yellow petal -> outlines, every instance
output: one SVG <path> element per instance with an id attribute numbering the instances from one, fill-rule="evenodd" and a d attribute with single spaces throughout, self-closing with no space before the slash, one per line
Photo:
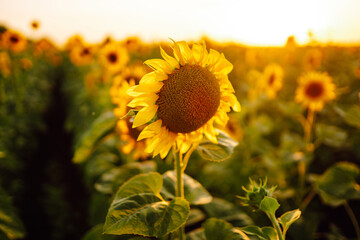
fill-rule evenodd
<path id="1" fill-rule="evenodd" d="M 147 138 L 152 137 L 159 133 L 160 133 L 162 122 L 162 120 L 158 120 L 145 127 L 143 130 L 139 135 L 137 139 L 139 141 L 145 138 Z"/>
<path id="2" fill-rule="evenodd" d="M 154 105 L 156 101 L 159 97 L 157 94 L 153 93 L 149 94 L 143 95 L 142 96 L 135 98 L 126 106 L 128 106 L 132 108 L 134 108 L 138 106 L 145 106 Z"/>
<path id="3" fill-rule="evenodd" d="M 165 60 L 170 65 L 172 69 L 173 70 L 180 67 L 178 61 L 174 58 L 170 56 L 160 47 L 160 51 L 161 55 Z"/>
<path id="4" fill-rule="evenodd" d="M 136 142 L 134 140 L 130 140 L 127 144 L 122 147 L 122 150 L 124 154 L 128 154 L 134 149 Z"/>
<path id="5" fill-rule="evenodd" d="M 148 83 L 152 83 L 162 81 L 167 79 L 168 77 L 168 75 L 166 73 L 154 71 L 149 73 L 148 73 L 143 76 L 140 81 L 139 84 Z"/>
<path id="6" fill-rule="evenodd" d="M 195 61 L 194 60 L 193 55 L 191 50 L 185 41 L 181 41 L 176 43 L 179 47 L 179 49 L 186 63 L 191 64 Z"/>
<path id="7" fill-rule="evenodd" d="M 135 86 L 128 89 L 131 89 L 131 91 L 138 92 L 143 92 L 147 93 L 151 92 L 155 93 L 159 91 L 162 87 L 164 85 L 163 82 L 158 82 L 150 83 L 146 82 Z M 128 94 L 130 95 L 129 92 Z"/>
<path id="8" fill-rule="evenodd" d="M 232 70 L 233 69 L 233 65 L 227 60 L 223 54 L 221 54 L 221 56 L 217 63 L 215 63 L 214 70 L 214 72 L 221 74 L 225 74 L 225 75 L 229 74 Z"/>
<path id="9" fill-rule="evenodd" d="M 135 128 L 144 124 L 150 121 L 155 115 L 157 111 L 158 107 L 157 105 L 151 105 L 143 108 L 139 111 L 135 117 L 132 128 Z"/>
<path id="10" fill-rule="evenodd" d="M 181 53 L 180 49 L 178 45 L 175 41 L 171 39 L 174 43 L 174 46 L 172 47 L 173 49 L 174 55 L 176 59 L 180 64 L 182 66 L 184 66 L 186 63 L 184 58 Z"/>
<path id="11" fill-rule="evenodd" d="M 171 74 L 172 72 L 172 70 L 169 64 L 165 60 L 161 59 L 151 59 L 146 61 L 143 63 L 147 65 L 151 68 L 156 71 L 162 72 L 164 73 Z"/>
<path id="12" fill-rule="evenodd" d="M 207 53 L 206 50 L 206 48 L 203 48 L 205 47 L 199 44 L 193 44 L 192 49 L 194 61 L 197 63 L 200 63 L 206 55 L 205 52 Z"/>
<path id="13" fill-rule="evenodd" d="M 129 132 L 129 128 L 128 128 L 126 120 L 121 120 L 117 122 L 117 128 L 121 130 L 119 131 L 122 133 L 127 133 Z"/>
<path id="14" fill-rule="evenodd" d="M 216 136 L 217 134 L 213 126 L 213 121 L 209 121 L 204 127 L 204 133 L 205 135 L 212 143 L 217 144 L 218 142 Z"/>
<path id="15" fill-rule="evenodd" d="M 215 50 L 211 49 L 210 48 L 209 54 L 207 58 L 206 65 L 212 69 L 214 64 L 218 61 L 221 56 L 219 52 Z"/>
<path id="16" fill-rule="evenodd" d="M 167 156 L 170 150 L 173 145 L 174 141 L 175 141 L 173 137 L 169 137 L 169 138 L 165 146 L 163 146 L 160 152 L 160 157 L 163 159 Z"/>
<path id="17" fill-rule="evenodd" d="M 234 94 L 230 93 L 228 94 L 226 93 L 220 98 L 224 101 L 229 102 L 231 107 L 232 107 L 233 110 L 238 112 L 241 111 L 241 107 L 240 104 L 236 98 Z"/>

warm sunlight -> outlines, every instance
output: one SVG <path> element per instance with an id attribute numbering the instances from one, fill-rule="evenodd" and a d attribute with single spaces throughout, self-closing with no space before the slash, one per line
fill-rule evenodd
<path id="1" fill-rule="evenodd" d="M 68 38 L 76 33 L 83 35 L 85 39 L 91 42 L 99 41 L 108 35 L 121 39 L 131 35 L 136 35 L 147 41 L 165 40 L 169 37 L 176 39 L 197 39 L 205 35 L 221 41 L 234 41 L 249 45 L 267 45 L 280 46 L 284 44 L 288 36 L 293 35 L 298 43 L 303 44 L 309 42 L 309 32 L 311 32 L 314 39 L 321 42 L 348 43 L 355 43 L 360 41 L 360 30 L 355 23 L 360 23 L 360 16 L 357 12 L 360 8 L 360 1 L 354 0 L 315 0 L 295 1 L 277 0 L 273 1 L 261 0 L 251 1 L 227 0 L 223 1 L 217 0 L 204 0 L 194 1 L 186 0 L 179 3 L 162 0 L 148 1 L 117 1 L 113 0 L 99 1 L 88 1 L 84 0 L 74 1 L 44 1 L 40 0 L 28 1 L 16 0 L 10 1 L 0 0 L 1 5 L 0 14 L 0 24 L 5 24 L 16 30 L 21 31 L 34 37 L 49 36 L 57 42 L 62 44 Z M 29 26 L 30 22 L 35 19 L 42 24 L 34 36 Z"/>

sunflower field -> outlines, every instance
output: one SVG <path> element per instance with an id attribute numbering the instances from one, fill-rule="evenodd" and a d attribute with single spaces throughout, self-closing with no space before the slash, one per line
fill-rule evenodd
<path id="1" fill-rule="evenodd" d="M 90 44 L 79 35 L 72 36 L 63 47 L 58 46 L 46 38 L 35 40 L 2 25 L 0 31 L 0 239 L 21 239 L 144 240 L 148 239 L 215 240 L 250 239 L 270 240 L 337 239 L 360 239 L 360 46 L 325 45 L 314 42 L 299 46 L 291 36 L 284 47 L 249 47 L 232 42 L 221 43 L 205 37 L 194 42 L 170 39 L 166 42 L 147 43 L 136 37 L 116 40 L 109 37 L 96 44 Z"/>

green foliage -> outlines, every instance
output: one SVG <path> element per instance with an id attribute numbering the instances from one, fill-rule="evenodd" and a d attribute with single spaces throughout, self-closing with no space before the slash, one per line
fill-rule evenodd
<path id="1" fill-rule="evenodd" d="M 109 209 L 104 226 L 104 233 L 117 235 L 128 234 L 133 234 L 145 236 L 161 237 L 176 230 L 183 225 L 184 225 L 189 216 L 189 203 L 184 199 L 176 198 L 169 202 L 165 201 L 160 194 L 163 182 L 162 176 L 157 173 L 150 173 L 146 174 L 141 174 L 134 177 L 129 180 L 120 187 Z"/>
<path id="2" fill-rule="evenodd" d="M 95 120 L 90 128 L 83 135 L 75 150 L 73 161 L 76 163 L 80 163 L 88 159 L 88 158 L 93 151 L 94 150 L 94 146 L 102 137 L 106 136 L 109 132 L 113 130 L 116 124 L 116 119 L 112 112 L 105 112 Z"/>
<path id="3" fill-rule="evenodd" d="M 119 186 L 132 177 L 138 174 L 143 173 L 154 172 L 156 169 L 156 165 L 154 161 L 145 161 L 141 162 L 135 162 L 124 164 L 120 166 L 115 166 L 113 165 L 101 174 L 100 178 L 96 181 L 95 185 L 95 189 L 105 194 L 112 194 L 116 192 Z"/>
<path id="4" fill-rule="evenodd" d="M 240 229 L 248 235 L 253 235 L 258 237 L 261 240 L 278 240 L 277 235 L 273 227 L 263 227 L 261 228 L 257 226 L 247 226 Z"/>
<path id="5" fill-rule="evenodd" d="M 221 198 L 213 198 L 213 200 L 208 204 L 201 206 L 209 217 L 222 219 L 236 224 L 242 226 L 253 224 L 253 222 L 251 218 L 243 211 L 235 205 L 232 203 L 228 201 Z"/>
<path id="6" fill-rule="evenodd" d="M 185 198 L 190 204 L 197 205 L 201 205 L 209 203 L 212 201 L 212 197 L 204 187 L 196 180 L 185 174 L 184 174 L 183 178 L 184 184 L 184 192 Z M 175 199 L 176 171 L 168 171 L 163 174 L 163 187 L 161 191 L 162 196 L 166 199 Z"/>
<path id="7" fill-rule="evenodd" d="M 238 143 L 232 139 L 225 133 L 221 131 L 220 131 L 218 137 L 217 135 L 218 144 L 215 144 L 208 140 L 204 141 L 198 145 L 197 150 L 200 156 L 204 159 L 212 161 L 223 161 L 229 158 L 232 154 L 234 149 Z"/>
<path id="8" fill-rule="evenodd" d="M 280 205 L 276 199 L 274 198 L 269 197 L 265 196 L 261 202 L 260 201 L 259 209 L 266 213 L 267 214 L 271 215 L 275 215 L 276 210 L 280 207 Z"/>
<path id="9" fill-rule="evenodd" d="M 346 142 L 347 138 L 347 134 L 346 131 L 338 127 L 324 124 L 317 124 L 316 127 L 316 134 L 318 141 L 324 142 L 327 145 L 334 147 L 339 147 L 343 146 Z"/>
<path id="10" fill-rule="evenodd" d="M 4 192 L 4 190 L 0 188 L 0 231 L 4 232 L 8 239 L 16 239 L 23 238 L 25 235 L 25 230 L 23 225 L 21 221 L 16 213 L 8 195 Z"/>
<path id="11" fill-rule="evenodd" d="M 300 218 L 301 214 L 301 211 L 298 209 L 284 213 L 281 217 L 278 218 L 278 222 L 282 225 L 283 233 L 285 235 L 288 229 L 292 223 L 293 223 Z"/>
<path id="12" fill-rule="evenodd" d="M 347 200 L 354 199 L 360 199 L 360 189 L 359 185 L 355 179 L 358 179 L 360 174 L 360 170 L 358 166 L 352 163 L 346 162 L 339 162 L 334 165 L 328 169 L 317 179 L 315 183 L 316 189 L 325 203 L 334 206 L 338 206 L 345 203 Z"/>
<path id="13" fill-rule="evenodd" d="M 221 239 L 232 240 L 247 240 L 249 239 L 243 231 L 237 228 L 235 228 L 229 223 L 223 220 L 214 218 L 211 218 L 206 221 L 204 225 L 204 229 L 205 235 L 207 240 L 217 240 Z"/>

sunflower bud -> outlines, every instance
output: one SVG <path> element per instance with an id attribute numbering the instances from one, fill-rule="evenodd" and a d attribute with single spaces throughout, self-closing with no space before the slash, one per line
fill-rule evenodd
<path id="1" fill-rule="evenodd" d="M 250 206 L 254 208 L 254 209 L 258 209 L 261 202 L 264 198 L 265 196 L 269 196 L 273 193 L 276 188 L 276 186 L 269 188 L 267 186 L 267 180 L 266 178 L 263 182 L 260 178 L 259 183 L 257 183 L 251 179 L 249 179 L 250 181 L 250 185 L 248 189 L 244 187 L 241 188 L 246 192 L 246 197 L 236 196 L 241 199 L 244 206 Z"/>

